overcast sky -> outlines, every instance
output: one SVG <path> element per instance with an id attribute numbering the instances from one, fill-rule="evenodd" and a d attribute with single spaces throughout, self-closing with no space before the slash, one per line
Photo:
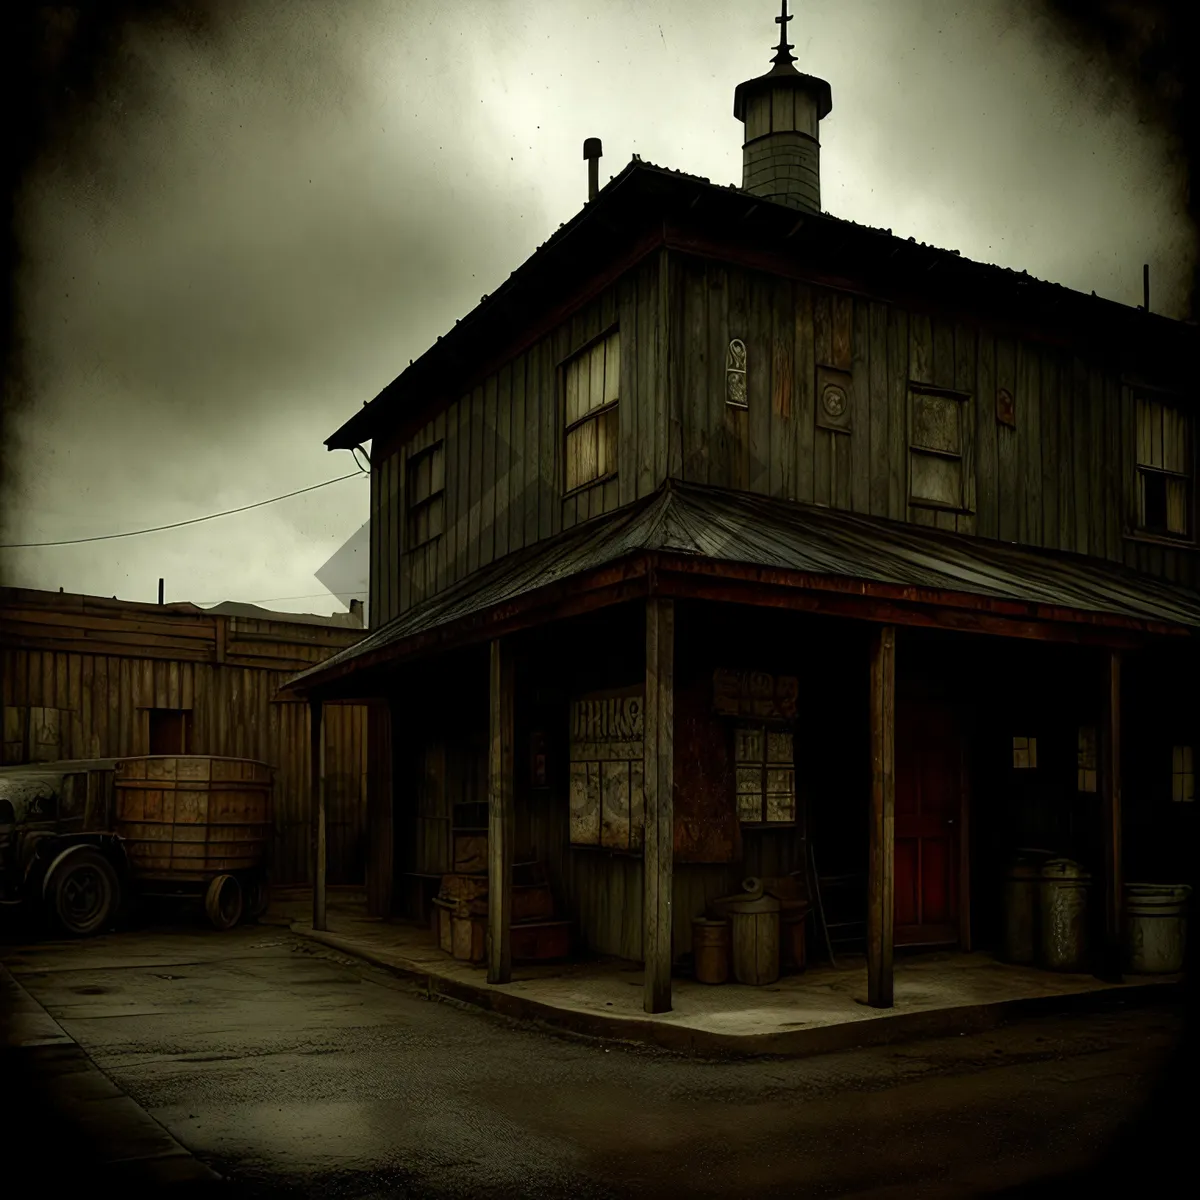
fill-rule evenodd
<path id="1" fill-rule="evenodd" d="M 3 508 L 3 543 L 84 537 L 176 521 L 264 499 L 354 470 L 350 454 L 326 452 L 322 440 L 504 279 L 586 200 L 585 136 L 603 139 L 602 183 L 637 155 L 655 163 L 740 185 L 742 128 L 731 113 L 734 86 L 770 68 L 778 0 L 613 0 L 601 6 L 569 0 L 376 0 L 336 3 L 230 4 L 226 23 L 203 35 L 162 26 L 128 29 L 119 79 L 99 96 L 70 153 L 49 146 L 19 201 L 18 313 L 32 368 L 27 384 L 34 402 L 6 428 L 13 470 Z M 829 80 L 835 105 L 822 126 L 822 200 L 827 211 L 1124 302 L 1141 303 L 1141 263 L 1150 262 L 1154 309 L 1180 317 L 1194 245 L 1183 211 L 1184 177 L 1163 135 L 1144 124 L 1103 70 L 1062 44 L 1022 0 L 802 0 L 790 29 L 799 68 Z M 367 518 L 368 483 L 357 478 L 258 510 L 175 531 L 79 546 L 0 551 L 5 583 L 153 601 L 162 575 L 168 600 L 267 602 L 282 611 L 340 611 L 313 575 Z"/>

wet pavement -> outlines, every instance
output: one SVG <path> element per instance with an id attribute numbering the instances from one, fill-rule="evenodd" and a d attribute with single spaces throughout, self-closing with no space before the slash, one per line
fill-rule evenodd
<path id="1" fill-rule="evenodd" d="M 0 962 L 107 1078 L 182 1147 L 224 1176 L 218 1194 L 245 1196 L 411 1197 L 826 1196 L 977 1196 L 1092 1164 L 1120 1143 L 1121 1126 L 1144 1107 L 1163 1063 L 1177 1060 L 1182 1012 L 1162 1005 L 1096 1014 L 1031 1018 L 985 1033 L 794 1060 L 700 1061 L 646 1048 L 568 1040 L 422 995 L 414 985 L 272 925 L 218 934 L 198 926 L 136 931 L 80 943 L 0 946 Z M 81 1164 L 87 1152 L 71 1129 L 87 1112 L 77 1101 L 70 1113 L 53 1117 L 56 1140 Z M 1137 1177 L 1153 1193 L 1155 1170 L 1171 1169 L 1161 1155 Z M 40 1173 L 44 1185 L 67 1155 Z"/>

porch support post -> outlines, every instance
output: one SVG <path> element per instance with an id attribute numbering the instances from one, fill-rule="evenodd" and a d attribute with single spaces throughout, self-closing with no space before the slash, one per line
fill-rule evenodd
<path id="1" fill-rule="evenodd" d="M 870 722 L 872 777 L 869 837 L 867 970 L 868 976 L 868 1002 L 872 1007 L 889 1008 L 893 1003 L 894 846 L 895 627 L 883 626 L 875 631 L 872 642 L 870 677 Z"/>
<path id="2" fill-rule="evenodd" d="M 327 860 L 326 837 L 326 802 L 324 749 L 324 709 L 321 699 L 311 698 L 310 703 L 310 806 L 312 826 L 313 880 L 313 905 L 312 928 L 319 931 L 326 931 L 326 878 Z"/>
<path id="3" fill-rule="evenodd" d="M 673 848 L 673 733 L 674 601 L 653 596 L 646 600 L 646 667 L 644 713 L 644 785 L 645 801 L 643 922 L 644 1010 L 650 1014 L 671 1011 Z"/>
<path id="4" fill-rule="evenodd" d="M 488 890 L 488 983 L 504 984 L 512 981 L 511 941 L 514 808 L 513 766 L 514 674 L 509 644 L 497 639 L 490 643 L 489 768 Z"/>
<path id="5" fill-rule="evenodd" d="M 1104 675 L 1104 714 L 1101 735 L 1102 760 L 1100 773 L 1103 838 L 1104 941 L 1098 974 L 1106 980 L 1120 981 L 1122 969 L 1121 947 L 1123 919 L 1122 820 L 1121 718 L 1121 693 L 1122 659 L 1120 651 L 1108 652 Z"/>

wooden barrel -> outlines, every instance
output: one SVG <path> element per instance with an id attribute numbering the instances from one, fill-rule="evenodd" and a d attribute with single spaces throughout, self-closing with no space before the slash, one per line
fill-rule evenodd
<path id="1" fill-rule="evenodd" d="M 700 983 L 719 984 L 727 981 L 729 973 L 730 947 L 730 923 L 726 920 L 714 920 L 698 917 L 693 920 L 693 951 L 695 979 Z"/>
<path id="2" fill-rule="evenodd" d="M 271 767 L 253 760 L 203 756 L 153 756 L 121 760 L 116 769 L 116 832 L 123 838 L 133 873 L 141 881 L 202 882 L 218 874 L 257 868 L 263 864 L 270 824 Z"/>
<path id="3" fill-rule="evenodd" d="M 734 978 L 737 982 L 759 986 L 774 983 L 780 975 L 780 902 L 776 898 L 766 895 L 747 901 L 735 901 L 729 905 L 732 924 L 732 961 Z"/>

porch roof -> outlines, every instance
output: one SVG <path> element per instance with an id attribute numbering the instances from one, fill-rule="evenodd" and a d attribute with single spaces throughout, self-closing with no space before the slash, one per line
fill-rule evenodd
<path id="1" fill-rule="evenodd" d="M 903 623 L 954 626 L 954 619 L 928 618 L 929 611 L 971 610 L 1010 625 L 1042 623 L 1179 635 L 1200 631 L 1200 593 L 1141 574 L 1123 566 L 1075 554 L 1024 547 L 820 507 L 670 480 L 663 488 L 637 502 L 510 555 L 395 618 L 354 645 L 292 678 L 283 690 L 290 693 L 318 692 L 359 672 L 439 646 L 467 643 L 549 620 L 567 598 L 607 590 L 606 604 L 648 593 L 704 595 L 687 581 L 710 579 L 743 590 L 737 598 L 753 603 L 756 591 L 790 589 L 793 598 L 768 603 L 833 611 Z M 798 592 L 838 596 L 842 604 L 799 603 Z"/>

